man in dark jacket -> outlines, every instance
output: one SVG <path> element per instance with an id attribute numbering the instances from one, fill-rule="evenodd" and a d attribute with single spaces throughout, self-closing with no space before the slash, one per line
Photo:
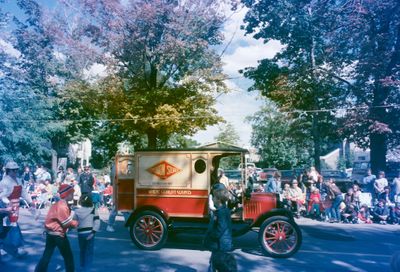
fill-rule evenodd
<path id="1" fill-rule="evenodd" d="M 232 240 L 232 233 L 231 212 L 226 205 L 226 204 L 229 199 L 229 192 L 225 187 L 214 189 L 213 198 L 216 209 L 215 214 L 216 218 L 215 222 L 212 227 L 211 234 L 215 237 L 217 245 L 215 249 L 213 249 L 211 257 L 209 271 L 230 271 L 234 272 L 237 271 L 237 265 L 234 256 L 230 253 L 233 249 Z"/>
<path id="2" fill-rule="evenodd" d="M 84 171 L 79 177 L 79 187 L 80 185 L 82 195 L 87 194 L 87 195 L 91 195 L 91 193 L 93 190 L 94 182 L 94 178 L 91 172 L 90 171 L 90 167 L 91 166 L 87 165 L 84 167 Z"/>
<path id="3" fill-rule="evenodd" d="M 386 205 L 384 200 L 380 199 L 382 200 L 379 200 L 378 204 L 374 209 L 372 213 L 373 218 L 373 222 L 382 224 L 386 224 L 389 215 L 389 211 Z"/>

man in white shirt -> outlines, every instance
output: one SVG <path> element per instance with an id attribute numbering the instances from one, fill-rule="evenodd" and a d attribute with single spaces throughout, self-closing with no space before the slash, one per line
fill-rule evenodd
<path id="1" fill-rule="evenodd" d="M 225 176 L 224 171 L 223 169 L 218 169 L 218 175 L 219 183 L 223 183 L 221 184 L 225 185 L 225 188 L 229 188 L 229 179 Z"/>

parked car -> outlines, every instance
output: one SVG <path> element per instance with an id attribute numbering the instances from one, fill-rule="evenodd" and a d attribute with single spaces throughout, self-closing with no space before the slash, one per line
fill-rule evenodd
<path id="1" fill-rule="evenodd" d="M 242 171 L 240 170 L 225 170 L 224 172 L 226 177 L 228 178 L 229 182 L 232 182 L 236 184 L 239 184 L 242 179 Z"/>
<path id="2" fill-rule="evenodd" d="M 292 180 L 294 179 L 298 179 L 303 172 L 304 172 L 304 168 L 295 168 L 291 170 L 280 170 L 281 174 L 281 178 L 282 184 L 287 184 L 285 183 L 291 184 Z"/>

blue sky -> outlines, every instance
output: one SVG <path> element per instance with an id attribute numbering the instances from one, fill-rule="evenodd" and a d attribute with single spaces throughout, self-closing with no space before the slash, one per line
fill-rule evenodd
<path id="1" fill-rule="evenodd" d="M 240 137 L 240 146 L 250 147 L 251 127 L 245 120 L 246 116 L 252 115 L 259 110 L 263 103 L 257 92 L 248 92 L 247 89 L 251 85 L 251 81 L 242 77 L 237 71 L 249 67 L 256 67 L 259 60 L 266 58 L 272 58 L 275 54 L 281 50 L 282 46 L 278 41 L 272 41 L 266 44 L 261 41 L 253 39 L 250 35 L 245 36 L 245 32 L 239 28 L 247 10 L 243 8 L 231 16 L 232 12 L 228 9 L 226 13 L 229 18 L 224 27 L 224 34 L 227 43 L 233 37 L 232 41 L 222 58 L 224 65 L 224 72 L 231 78 L 236 78 L 226 82 L 227 86 L 232 90 L 228 93 L 218 97 L 216 107 L 222 117 L 228 122 L 233 124 Z M 193 138 L 203 144 L 208 142 L 212 142 L 219 131 L 218 126 L 210 126 L 207 130 L 196 133 Z"/>

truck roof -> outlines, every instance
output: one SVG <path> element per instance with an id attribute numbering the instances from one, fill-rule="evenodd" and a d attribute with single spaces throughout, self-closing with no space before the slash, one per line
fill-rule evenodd
<path id="1" fill-rule="evenodd" d="M 248 153 L 248 150 L 240 147 L 220 142 L 204 145 L 196 148 L 177 148 L 155 149 L 145 149 L 137 150 L 137 152 L 177 152 L 192 151 L 190 152 L 197 151 L 215 151 L 219 152 L 236 153 Z"/>

